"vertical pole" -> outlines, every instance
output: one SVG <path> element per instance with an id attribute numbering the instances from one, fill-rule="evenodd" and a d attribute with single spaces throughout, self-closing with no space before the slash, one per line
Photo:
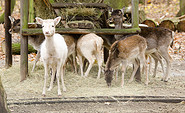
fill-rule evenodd
<path id="1" fill-rule="evenodd" d="M 25 80 L 28 74 L 28 38 L 27 36 L 23 36 L 22 34 L 22 30 L 28 28 L 28 6 L 29 0 L 21 0 L 21 50 L 20 65 L 20 69 L 21 81 Z"/>
<path id="2" fill-rule="evenodd" d="M 132 14 L 131 12 L 132 16 L 132 27 L 134 28 L 138 28 L 139 26 L 139 17 L 138 12 L 139 14 L 138 10 L 139 0 L 132 0 Z M 141 82 L 141 78 L 140 69 L 140 65 L 136 73 L 135 77 L 136 81 Z"/>
<path id="3" fill-rule="evenodd" d="M 6 47 L 5 54 L 5 67 L 8 68 L 12 66 L 12 38 L 10 33 L 9 32 L 10 26 L 11 28 L 11 23 L 8 16 L 12 15 L 11 14 L 11 0 L 5 0 L 5 14 L 4 18 L 5 26 L 4 25 L 5 29 L 5 49 Z"/>
<path id="4" fill-rule="evenodd" d="M 132 16 L 132 27 L 134 28 L 138 28 L 139 26 L 139 21 L 138 10 L 139 0 L 132 0 L 132 14 L 131 12 Z"/>

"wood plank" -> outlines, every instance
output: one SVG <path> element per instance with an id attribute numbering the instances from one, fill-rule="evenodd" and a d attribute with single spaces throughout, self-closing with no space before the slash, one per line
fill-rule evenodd
<path id="1" fill-rule="evenodd" d="M 137 0 L 132 0 L 132 27 L 134 28 L 138 28 L 139 26 L 139 21 L 138 8 L 139 1 Z"/>
<path id="2" fill-rule="evenodd" d="M 22 31 L 23 29 L 27 29 L 28 27 L 28 6 L 29 0 L 21 0 L 21 50 L 20 65 L 20 69 L 21 81 L 25 80 L 28 75 L 28 38 L 27 36 L 23 36 Z"/>
<path id="3" fill-rule="evenodd" d="M 86 7 L 95 8 L 99 8 L 103 9 L 108 8 L 108 5 L 107 5 L 103 3 L 82 3 L 84 4 L 80 3 L 53 3 L 52 6 L 54 8 L 60 8 L 73 7 Z"/>
<path id="4" fill-rule="evenodd" d="M 90 33 L 103 34 L 109 35 L 120 34 L 127 34 L 138 33 L 140 32 L 140 28 L 136 28 L 122 29 L 118 30 L 112 29 L 80 29 L 64 28 L 56 28 L 56 32 L 58 33 L 65 34 L 86 34 Z M 41 35 L 42 33 L 42 29 L 40 28 L 37 28 L 33 29 L 23 29 L 22 31 L 22 35 L 26 36 L 31 35 Z"/>
<path id="5" fill-rule="evenodd" d="M 11 0 L 5 0 L 5 15 L 4 19 L 5 25 L 5 46 L 6 50 L 5 55 L 5 67 L 8 68 L 12 66 L 12 37 L 10 33 L 9 34 L 9 30 L 11 27 L 11 23 L 8 16 L 12 15 L 11 14 Z"/>

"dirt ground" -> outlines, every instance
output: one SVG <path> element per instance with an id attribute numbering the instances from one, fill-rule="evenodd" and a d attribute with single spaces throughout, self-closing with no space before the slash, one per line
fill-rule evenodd
<path id="1" fill-rule="evenodd" d="M 147 102 L 124 102 L 116 103 L 118 102 L 114 102 L 109 104 L 103 103 L 63 103 L 51 104 L 29 105 L 13 106 L 9 106 L 9 109 L 10 107 L 12 113 L 184 113 L 185 111 L 185 105 L 179 104 L 181 103 L 173 103 L 169 104 L 165 103 Z"/>
<path id="2" fill-rule="evenodd" d="M 20 103 L 24 98 L 29 100 L 36 99 L 43 101 L 49 98 L 58 98 L 57 93 L 57 88 L 56 83 L 52 91 L 46 91 L 46 97 L 42 96 L 43 81 L 43 77 L 44 71 L 41 63 L 37 66 L 36 71 L 32 74 L 23 82 L 19 82 L 19 69 L 18 61 L 12 68 L 8 69 L 0 69 L 2 81 L 7 94 L 9 107 L 12 113 L 65 113 L 67 112 L 72 113 L 92 113 L 96 112 L 101 113 L 115 112 L 120 113 L 130 112 L 135 113 L 147 112 L 158 113 L 185 113 L 185 106 L 184 102 L 173 103 L 173 102 L 168 103 L 160 102 L 146 101 L 148 102 L 134 102 L 130 101 L 122 102 L 72 102 L 63 102 L 51 104 L 47 102 L 43 104 L 26 104 L 15 105 L 16 102 Z M 88 97 L 90 98 L 94 96 L 110 96 L 108 97 L 117 96 L 164 96 L 165 98 L 176 97 L 182 97 L 185 99 L 185 61 L 181 61 L 175 60 L 172 64 L 171 76 L 168 82 L 160 81 L 162 74 L 160 65 L 158 71 L 156 79 L 150 76 L 150 82 L 148 86 L 143 83 L 134 82 L 130 83 L 127 83 L 129 77 L 126 77 L 125 82 L 124 88 L 120 87 L 121 80 L 120 82 L 121 77 L 119 76 L 117 82 L 114 80 L 110 88 L 107 87 L 104 79 L 103 74 L 101 74 L 101 79 L 97 80 L 96 78 L 97 74 L 97 67 L 95 66 L 92 70 L 90 74 L 87 78 L 80 77 L 79 74 L 75 74 L 71 72 L 69 67 L 67 68 L 65 77 L 64 77 L 67 90 L 66 92 L 62 92 L 61 98 L 82 97 Z M 130 75 L 131 68 L 128 68 L 127 76 L 131 76 Z M 30 65 L 32 68 L 32 61 Z"/>

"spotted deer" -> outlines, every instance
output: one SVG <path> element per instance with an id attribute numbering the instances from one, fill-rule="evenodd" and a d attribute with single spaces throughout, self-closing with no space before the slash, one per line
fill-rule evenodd
<path id="1" fill-rule="evenodd" d="M 113 79 L 113 73 L 116 68 L 121 64 L 122 64 L 122 68 L 121 70 L 122 74 L 121 87 L 123 87 L 124 83 L 124 77 L 126 68 L 129 63 L 133 63 L 135 67 L 133 71 L 130 79 L 129 82 L 133 81 L 134 76 L 140 64 L 140 67 L 144 68 L 145 72 L 146 78 L 145 84 L 148 85 L 148 77 L 146 64 L 145 53 L 147 47 L 147 43 L 145 39 L 141 36 L 137 35 L 131 35 L 133 36 L 128 36 L 123 39 L 117 41 L 113 43 L 109 51 L 109 55 L 108 59 L 106 63 L 105 72 L 105 79 L 108 86 L 111 86 L 111 82 Z"/>
<path id="2" fill-rule="evenodd" d="M 155 61 L 155 67 L 153 76 L 155 77 L 156 75 L 156 70 L 158 62 L 158 60 L 161 64 L 163 70 L 164 70 L 163 67 L 162 58 L 164 58 L 166 62 L 167 66 L 166 69 L 166 73 L 162 72 L 164 73 L 164 77 L 162 79 L 164 82 L 168 81 L 171 65 L 170 61 L 171 59 L 170 54 L 169 56 L 168 49 L 169 47 L 172 42 L 174 34 L 174 32 L 168 29 L 164 28 L 156 27 L 157 28 L 150 27 L 146 27 L 140 26 L 141 30 L 142 31 L 138 34 L 144 37 L 146 39 L 147 43 L 146 55 L 151 55 Z M 124 28 L 123 25 L 123 11 L 121 10 L 114 10 L 111 15 L 111 17 L 115 25 L 115 29 L 119 29 Z M 120 39 L 120 35 L 116 37 L 119 37 L 116 39 Z"/>
<path id="3" fill-rule="evenodd" d="M 67 45 L 68 49 L 68 58 L 72 58 L 72 60 L 71 60 L 73 64 L 72 67 L 75 69 L 73 69 L 75 73 L 77 73 L 76 60 L 76 41 L 74 37 L 75 36 L 69 35 L 63 35 L 63 37 Z M 32 36 L 28 36 L 28 40 L 30 44 L 34 47 L 35 50 L 37 50 L 37 53 L 34 63 L 32 70 L 33 73 L 34 70 L 36 65 L 40 58 L 40 46 L 43 42 L 45 39 L 44 35 L 30 35 Z M 10 34 L 15 33 L 20 33 L 20 19 L 15 19 L 14 17 L 10 16 L 9 17 L 9 18 L 11 22 L 11 29 L 10 27 L 9 32 Z M 28 25 L 31 27 L 37 27 L 40 25 L 33 23 L 29 23 Z"/>
<path id="4" fill-rule="evenodd" d="M 98 63 L 98 69 L 99 67 L 97 79 L 101 78 L 100 77 L 101 71 L 101 66 L 103 62 L 103 39 L 95 34 L 94 33 L 90 33 L 88 34 L 87 34 L 81 37 L 77 40 L 77 59 L 78 57 L 81 72 L 81 76 L 85 76 L 85 77 L 88 76 L 89 73 L 95 60 L 96 59 Z M 89 65 L 85 73 L 85 75 L 83 73 L 83 66 L 84 58 L 88 59 Z"/>

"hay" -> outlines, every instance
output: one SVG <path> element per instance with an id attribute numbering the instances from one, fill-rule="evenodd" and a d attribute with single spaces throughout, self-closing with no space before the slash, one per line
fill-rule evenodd
<path id="1" fill-rule="evenodd" d="M 95 8 L 91 8 L 79 7 L 75 7 L 73 8 L 66 8 L 61 11 L 62 14 L 65 15 L 72 16 L 76 15 L 81 16 L 93 16 L 97 15 L 97 11 L 96 13 Z"/>
<path id="2" fill-rule="evenodd" d="M 150 95 L 167 95 L 165 96 L 173 95 L 173 93 L 166 93 L 165 91 L 175 87 L 176 89 L 174 90 L 180 90 L 182 93 L 184 87 L 182 81 L 177 87 L 176 81 L 178 80 L 178 84 L 182 78 L 178 79 L 175 79 L 171 82 L 165 83 L 161 81 L 160 82 L 160 77 L 154 78 L 156 79 L 150 78 L 151 81 L 148 87 L 143 84 L 145 83 L 136 83 L 138 82 L 127 83 L 129 77 L 127 76 L 126 75 L 124 88 L 121 88 L 120 83 L 121 85 L 121 78 L 119 75 L 118 80 L 118 81 L 113 80 L 111 88 L 108 88 L 104 79 L 103 74 L 101 74 L 101 79 L 96 80 L 97 74 L 97 70 L 98 70 L 97 66 L 94 66 L 90 72 L 89 76 L 85 78 L 80 76 L 80 74 L 74 74 L 71 70 L 70 66 L 68 66 L 66 70 L 66 73 L 64 77 L 65 83 L 67 89 L 66 93 L 62 91 L 62 97 L 76 97 L 103 96 L 122 96 L 127 95 L 134 96 L 145 95 L 143 96 Z M 29 77 L 24 81 L 20 83 L 20 74 L 19 65 L 14 65 L 12 68 L 8 69 L 0 69 L 0 74 L 2 81 L 3 84 L 9 99 L 14 98 L 14 99 L 29 98 L 43 98 L 42 94 L 42 90 L 44 82 L 43 83 L 44 77 L 44 69 L 41 62 L 36 67 L 35 72 L 29 73 Z M 57 85 L 55 82 L 53 90 L 51 91 L 47 91 L 46 93 L 46 97 L 57 97 Z M 29 72 L 30 72 L 32 67 L 33 63 L 29 63 Z M 127 75 L 130 75 L 131 68 L 129 68 L 127 72 L 128 72 Z M 49 88 L 49 83 L 50 79 L 48 79 L 47 85 Z M 159 93 L 158 91 L 161 91 L 162 89 L 163 91 Z M 178 92 L 173 92 L 176 93 Z"/>

